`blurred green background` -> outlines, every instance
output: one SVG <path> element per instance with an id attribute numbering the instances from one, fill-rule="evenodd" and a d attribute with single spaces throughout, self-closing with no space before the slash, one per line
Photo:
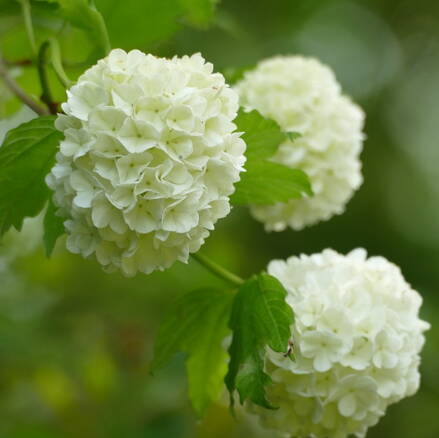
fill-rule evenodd
<path id="1" fill-rule="evenodd" d="M 162 56 L 200 52 L 218 69 L 231 76 L 263 58 L 277 54 L 297 53 L 316 56 L 333 68 L 344 88 L 367 111 L 366 140 L 362 156 L 365 182 L 348 206 L 346 214 L 299 233 L 291 231 L 266 234 L 245 209 L 237 208 L 220 223 L 201 251 L 243 276 L 263 269 L 269 260 L 331 247 L 344 253 L 360 245 L 373 254 L 381 254 L 401 266 L 406 279 L 425 297 L 421 316 L 432 323 L 422 360 L 422 386 L 417 395 L 391 407 L 380 423 L 369 432 L 368 437 L 431 438 L 439 437 L 439 294 L 439 64 L 439 2 L 435 0 L 342 0 L 222 0 L 215 11 L 201 6 L 205 0 L 95 0 L 106 19 L 113 47 L 136 48 Z M 0 438 L 213 438 L 262 436 L 253 425 L 235 421 L 221 404 L 212 407 L 204 420 L 197 421 L 187 401 L 183 357 L 178 357 L 171 365 L 153 377 L 149 372 L 153 341 L 159 324 L 172 301 L 182 293 L 217 281 L 193 261 L 188 265 L 177 264 L 167 272 L 129 279 L 103 273 L 97 264 L 67 253 L 60 241 L 52 259 L 47 261 L 40 246 L 30 255 L 17 257 L 10 268 L 11 251 L 22 254 L 32 238 L 37 238 L 41 225 L 36 224 L 27 238 L 2 243 L 0 255 Z M 13 0 L 0 0 L 0 47 L 19 83 L 37 95 L 39 91 L 34 67 L 22 61 L 31 56 L 22 23 Z M 34 1 L 34 19 L 39 41 L 50 34 L 59 34 L 71 76 L 81 72 L 92 50 L 86 34 L 51 18 L 51 5 Z M 20 107 L 0 83 L 0 132 L 14 122 L 7 118 Z"/>

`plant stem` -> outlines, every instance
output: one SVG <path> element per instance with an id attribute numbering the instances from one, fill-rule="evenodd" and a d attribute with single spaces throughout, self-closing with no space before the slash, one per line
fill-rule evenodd
<path id="1" fill-rule="evenodd" d="M 61 53 L 58 41 L 54 38 L 49 38 L 48 42 L 50 46 L 50 53 L 51 53 L 50 57 L 52 66 L 59 80 L 63 85 L 66 89 L 71 87 L 72 81 L 68 77 L 64 70 L 61 58 Z"/>
<path id="2" fill-rule="evenodd" d="M 105 57 L 111 50 L 111 46 L 109 37 L 106 25 L 104 20 L 100 12 L 95 9 L 96 13 L 96 23 L 97 25 L 102 38 L 102 43 L 104 47 L 105 53 Z"/>
<path id="3" fill-rule="evenodd" d="M 30 0 L 18 0 L 21 5 L 26 31 L 31 48 L 34 57 L 38 56 L 37 55 L 37 49 L 34 31 L 32 23 L 31 11 L 31 7 L 29 1 Z"/>
<path id="4" fill-rule="evenodd" d="M 243 284 L 244 280 L 214 262 L 205 256 L 199 253 L 195 253 L 190 255 L 191 256 L 211 272 L 218 277 L 234 285 L 235 286 L 239 286 Z"/>
<path id="5" fill-rule="evenodd" d="M 46 109 L 30 97 L 21 87 L 10 75 L 5 65 L 3 60 L 0 55 L 0 75 L 3 79 L 6 85 L 16 97 L 17 97 L 25 104 L 29 107 L 35 112 L 40 115 L 48 115 L 49 113 Z"/>
<path id="6" fill-rule="evenodd" d="M 46 40 L 41 46 L 38 55 L 37 66 L 42 92 L 41 96 L 41 100 L 45 103 L 49 110 L 50 114 L 57 114 L 57 104 L 53 100 L 51 92 L 49 85 L 47 70 L 47 51 L 50 47 L 50 43 Z"/>

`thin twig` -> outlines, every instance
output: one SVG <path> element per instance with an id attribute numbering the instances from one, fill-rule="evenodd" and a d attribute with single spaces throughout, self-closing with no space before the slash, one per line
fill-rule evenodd
<path id="1" fill-rule="evenodd" d="M 33 65 L 33 60 L 25 58 L 21 59 L 20 59 L 12 61 L 11 60 L 3 59 L 4 62 L 7 67 L 13 67 L 15 66 L 24 67 Z"/>
<path id="2" fill-rule="evenodd" d="M 49 113 L 46 109 L 30 97 L 14 79 L 10 75 L 5 65 L 2 57 L 0 55 L 0 75 L 11 92 L 35 112 L 40 115 L 48 115 Z"/>
<path id="3" fill-rule="evenodd" d="M 54 102 L 50 88 L 49 83 L 47 68 L 47 53 L 50 48 L 50 43 L 46 40 L 41 46 L 38 55 L 37 66 L 39 78 L 42 92 L 41 96 L 41 100 L 45 103 L 49 110 L 50 114 L 57 114 L 58 106 L 56 102 Z"/>

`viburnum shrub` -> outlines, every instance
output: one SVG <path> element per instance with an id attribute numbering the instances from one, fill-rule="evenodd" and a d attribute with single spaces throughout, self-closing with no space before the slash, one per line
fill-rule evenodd
<path id="1" fill-rule="evenodd" d="M 52 1 L 53 10 L 72 25 L 86 29 L 101 56 L 73 83 L 65 74 L 58 41 L 53 37 L 36 46 L 29 1 L 21 0 L 41 86 L 40 100 L 20 88 L 2 59 L 0 72 L 8 88 L 37 114 L 35 118 L 9 131 L 0 149 L 0 235 L 13 228 L 20 231 L 24 223 L 44 212 L 44 244 L 49 257 L 59 236 L 66 234 L 66 247 L 71 252 L 94 258 L 108 271 L 120 271 L 127 276 L 167 269 L 176 261 L 187 262 L 190 256 L 231 285 L 226 291 L 206 287 L 185 295 L 177 302 L 160 328 L 151 370 L 160 368 L 178 351 L 185 351 L 190 398 L 197 414 L 202 416 L 209 404 L 219 398 L 225 385 L 233 408 L 238 397 L 246 415 L 256 415 L 264 426 L 289 437 L 363 437 L 392 404 L 418 391 L 420 354 L 428 324 L 418 318 L 422 297 L 407 284 L 398 268 L 382 257 L 370 257 L 360 248 L 345 256 L 328 249 L 319 254 L 272 261 L 266 271 L 244 280 L 197 252 L 219 220 L 229 214 L 233 205 L 247 205 L 255 218 L 263 222 L 267 230 L 301 229 L 341 213 L 362 181 L 360 155 L 362 149 L 364 112 L 343 93 L 332 71 L 317 60 L 298 56 L 280 56 L 262 61 L 233 86 L 199 54 L 165 59 L 135 50 L 110 49 L 104 20 L 92 3 L 85 0 Z M 52 99 L 50 67 L 66 90 L 66 101 L 60 105 Z"/>

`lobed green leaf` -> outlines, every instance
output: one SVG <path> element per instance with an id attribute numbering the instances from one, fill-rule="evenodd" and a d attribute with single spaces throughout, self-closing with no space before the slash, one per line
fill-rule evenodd
<path id="1" fill-rule="evenodd" d="M 0 150 L 0 235 L 4 234 L 12 225 L 19 231 L 25 217 L 34 217 L 42 210 L 49 196 L 49 189 L 45 183 L 45 178 L 54 163 L 57 147 L 63 135 L 54 128 L 55 116 L 46 116 L 37 118 L 20 125 L 8 133 Z"/>
<path id="2" fill-rule="evenodd" d="M 307 175 L 302 171 L 297 169 L 293 169 L 278 163 L 263 160 L 261 161 L 249 162 L 246 166 L 246 172 L 241 173 L 241 180 L 235 184 L 235 191 L 231 198 L 231 202 L 235 205 L 271 205 L 280 202 L 285 202 L 291 199 L 303 197 L 305 195 L 312 195 L 312 189 Z"/>
<path id="3" fill-rule="evenodd" d="M 186 13 L 186 18 L 187 22 L 193 26 L 203 28 L 208 26 L 212 21 L 214 17 L 216 6 L 219 0 L 179 0 Z"/>
<path id="4" fill-rule="evenodd" d="M 43 241 L 47 257 L 50 257 L 52 253 L 58 238 L 65 233 L 64 224 L 63 226 L 64 219 L 56 215 L 56 208 L 51 198 L 49 200 L 43 223 L 44 231 L 43 237 Z"/>
<path id="5" fill-rule="evenodd" d="M 72 25 L 87 32 L 93 45 L 99 49 L 99 53 L 98 56 L 105 55 L 109 45 L 108 36 L 106 35 L 105 26 L 102 15 L 96 8 L 93 0 L 38 0 L 38 1 L 52 4 L 56 6 L 55 14 L 64 19 Z"/>
<path id="6" fill-rule="evenodd" d="M 248 399 L 254 403 L 269 409 L 274 409 L 273 405 L 266 399 L 265 387 L 271 383 L 271 377 L 264 372 L 265 356 L 265 350 L 267 346 L 277 352 L 286 352 L 291 334 L 290 327 L 293 322 L 293 313 L 289 305 L 285 302 L 286 292 L 280 282 L 275 278 L 266 274 L 260 274 L 249 279 L 239 290 L 234 300 L 230 322 L 230 327 L 233 333 L 232 343 L 229 349 L 230 360 L 228 372 L 225 379 L 226 385 L 230 393 L 232 405 L 234 390 L 238 391 L 241 403 Z"/>
<path id="7" fill-rule="evenodd" d="M 249 65 L 237 67 L 228 66 L 221 71 L 225 78 L 227 83 L 233 85 L 240 81 L 244 76 L 246 72 L 255 68 L 256 67 L 253 63 L 253 65 Z"/>
<path id="8" fill-rule="evenodd" d="M 213 21 L 215 9 L 215 0 L 162 0 L 158 1 L 148 0 L 96 0 L 96 5 L 101 12 L 105 20 L 113 45 L 128 50 L 137 48 L 144 51 L 149 49 L 157 44 L 170 38 L 186 24 L 197 27 L 206 27 Z M 134 21 L 133 17 L 144 17 Z"/>
<path id="9" fill-rule="evenodd" d="M 273 156 L 281 142 L 287 138 L 281 130 L 278 124 L 273 120 L 265 118 L 257 111 L 246 112 L 241 108 L 234 122 L 237 126 L 238 131 L 243 132 L 242 138 L 246 143 L 247 147 L 246 152 L 247 159 L 251 162 L 255 160 L 265 159 Z"/>
<path id="10" fill-rule="evenodd" d="M 299 198 L 305 195 L 312 195 L 311 185 L 307 176 L 304 172 L 267 160 L 274 155 L 281 143 L 287 139 L 293 141 L 301 135 L 293 132 L 284 133 L 275 121 L 265 118 L 255 110 L 247 112 L 241 108 L 235 121 L 239 131 L 243 132 L 242 137 L 247 144 L 246 155 L 247 159 L 246 172 L 241 174 L 241 179 L 235 186 L 235 192 L 230 199 L 234 205 L 270 205 L 280 202 L 285 202 L 291 199 Z"/>
<path id="11" fill-rule="evenodd" d="M 285 132 L 286 137 L 292 142 L 294 142 L 294 141 L 302 136 L 302 134 L 298 132 L 294 132 L 288 131 L 290 132 Z"/>
<path id="12" fill-rule="evenodd" d="M 233 294 L 213 289 L 202 289 L 184 295 L 177 303 L 160 328 L 154 350 L 154 357 L 151 367 L 153 372 L 167 363 L 176 352 L 181 351 L 187 354 L 186 365 L 189 388 L 189 395 L 193 406 L 197 414 L 201 416 L 212 401 L 216 399 L 220 392 L 227 369 L 227 354 L 222 344 L 229 331 L 227 325 L 229 319 Z"/>

